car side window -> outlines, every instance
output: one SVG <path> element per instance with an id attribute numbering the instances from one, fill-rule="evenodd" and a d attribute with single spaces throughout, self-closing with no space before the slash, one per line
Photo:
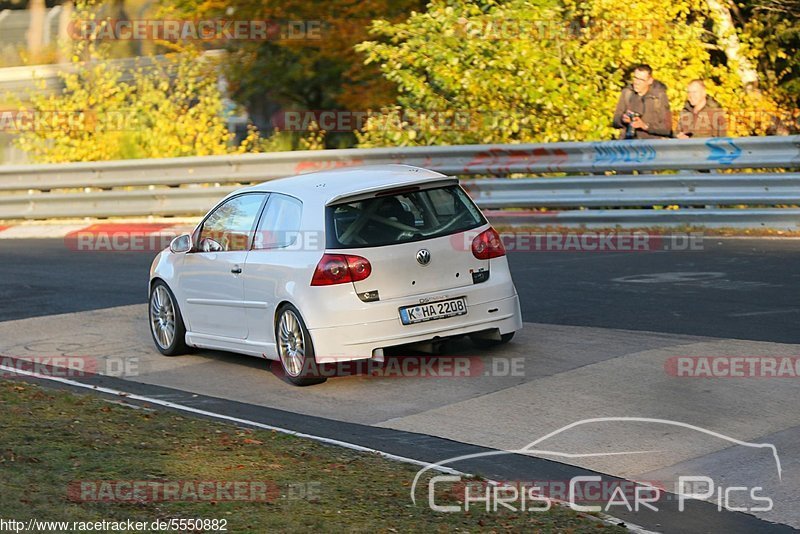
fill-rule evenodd
<path id="1" fill-rule="evenodd" d="M 298 199 L 285 195 L 272 193 L 260 222 L 253 247 L 255 249 L 262 249 L 281 248 L 289 246 L 296 242 L 300 228 L 302 212 L 302 204 Z"/>
<path id="2" fill-rule="evenodd" d="M 437 216 L 442 217 L 451 217 L 455 215 L 457 210 L 456 205 L 457 199 L 452 192 L 445 189 L 437 189 L 435 190 L 428 191 L 428 196 L 435 210 Z"/>
<path id="3" fill-rule="evenodd" d="M 265 197 L 265 194 L 245 194 L 232 198 L 218 207 L 208 216 L 203 224 L 198 241 L 198 248 L 202 252 L 248 251 L 253 227 Z"/>

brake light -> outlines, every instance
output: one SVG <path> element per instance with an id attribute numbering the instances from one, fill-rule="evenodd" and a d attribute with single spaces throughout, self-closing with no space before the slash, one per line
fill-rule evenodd
<path id="1" fill-rule="evenodd" d="M 332 285 L 351 282 L 357 282 L 366 279 L 371 273 L 371 265 L 368 260 L 362 257 L 353 255 L 333 254 L 324 254 L 317 265 L 311 282 L 311 286 L 319 286 Z"/>
<path id="2" fill-rule="evenodd" d="M 483 260 L 504 256 L 506 252 L 499 234 L 491 227 L 475 237 L 472 242 L 472 251 L 475 258 Z"/>

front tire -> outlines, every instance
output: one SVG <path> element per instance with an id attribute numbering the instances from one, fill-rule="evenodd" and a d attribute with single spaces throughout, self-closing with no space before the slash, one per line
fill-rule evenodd
<path id="1" fill-rule="evenodd" d="M 293 305 L 286 304 L 280 308 L 276 318 L 275 327 L 275 335 L 278 354 L 285 377 L 293 384 L 299 386 L 306 386 L 324 383 L 328 379 L 320 374 L 320 370 L 316 363 L 314 349 L 311 337 L 303 321 L 299 311 Z"/>
<path id="2" fill-rule="evenodd" d="M 185 341 L 186 330 L 181 313 L 174 295 L 163 280 L 156 280 L 152 285 L 149 302 L 149 321 L 151 334 L 156 347 L 162 355 L 173 356 L 187 353 L 187 347 Z"/>

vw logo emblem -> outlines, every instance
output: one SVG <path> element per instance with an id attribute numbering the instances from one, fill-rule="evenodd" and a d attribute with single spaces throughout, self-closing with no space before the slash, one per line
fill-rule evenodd
<path id="1" fill-rule="evenodd" d="M 431 260 L 431 254 L 429 250 L 425 249 L 420 249 L 416 255 L 416 259 L 419 264 L 424 266 L 429 264 Z"/>

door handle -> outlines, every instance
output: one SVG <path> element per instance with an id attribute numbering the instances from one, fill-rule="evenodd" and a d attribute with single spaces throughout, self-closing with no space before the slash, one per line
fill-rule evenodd
<path id="1" fill-rule="evenodd" d="M 242 269 L 240 266 L 236 265 L 231 269 L 231 273 L 236 274 L 240 274 L 242 273 Z"/>

